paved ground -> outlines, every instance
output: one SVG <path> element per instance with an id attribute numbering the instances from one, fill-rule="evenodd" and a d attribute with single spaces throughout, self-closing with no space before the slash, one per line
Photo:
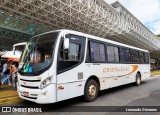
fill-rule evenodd
<path id="1" fill-rule="evenodd" d="M 7 105 L 15 103 L 22 101 L 21 100 L 18 96 L 18 95 L 17 91 L 13 91 L 12 88 L 12 86 L 10 85 L 4 85 L 0 86 L 0 105 Z"/>
<path id="2" fill-rule="evenodd" d="M 100 92 L 99 95 L 98 99 L 96 101 L 88 103 L 83 101 L 83 97 L 80 97 L 64 101 L 53 104 L 41 105 L 40 106 L 37 104 L 32 102 L 26 101 L 22 101 L 18 103 L 14 104 L 10 104 L 10 105 L 17 106 L 35 106 L 44 107 L 45 110 L 50 111 L 70 111 L 74 109 L 72 106 L 78 106 L 78 107 L 82 106 L 83 107 L 79 109 L 89 109 L 89 106 L 101 106 L 99 107 L 106 106 L 160 106 L 160 76 L 155 76 L 148 80 L 143 82 L 140 86 L 135 86 L 134 84 L 130 84 L 114 88 L 105 90 Z M 53 114 L 63 115 L 65 114 L 70 115 L 74 114 L 78 115 L 82 115 L 85 113 L 81 112 L 77 113 L 73 112 L 66 112 L 58 113 L 60 112 L 56 112 Z M 93 113 L 94 112 L 90 113 L 88 112 L 84 114 L 90 115 L 95 114 L 104 114 L 102 115 L 116 114 L 120 115 L 121 114 L 123 115 L 124 113 L 117 112 L 115 113 L 105 113 L 107 112 L 101 113 L 97 112 Z M 153 113 L 143 113 L 143 114 L 147 114 L 149 115 Z M 42 113 L 47 115 L 52 113 Z M 24 113 L 21 115 L 26 114 L 30 114 L 28 113 Z M 136 113 L 129 113 L 132 114 L 138 114 Z M 155 114 L 160 114 L 160 113 L 154 113 Z M 17 114 L 15 113 L 14 113 L 15 115 Z M 35 114 L 37 113 L 32 113 Z"/>

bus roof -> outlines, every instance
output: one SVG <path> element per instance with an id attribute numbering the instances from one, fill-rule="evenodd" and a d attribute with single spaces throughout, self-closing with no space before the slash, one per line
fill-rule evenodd
<path id="1" fill-rule="evenodd" d="M 114 41 L 104 38 L 96 37 L 98 36 L 91 35 L 76 31 L 72 30 L 62 29 L 60 30 L 56 30 L 43 33 L 36 36 L 35 37 L 46 34 L 54 32 L 58 32 L 61 31 L 67 34 L 68 33 L 72 33 L 76 35 L 82 36 L 96 40 L 102 41 L 113 44 L 125 47 L 134 49 L 146 52 L 148 52 L 148 50 L 146 50 L 132 46 L 121 43 Z"/>

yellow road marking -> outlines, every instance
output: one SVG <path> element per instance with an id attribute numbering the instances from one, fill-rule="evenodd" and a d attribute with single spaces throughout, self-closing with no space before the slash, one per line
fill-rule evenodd
<path id="1" fill-rule="evenodd" d="M 17 103 L 22 101 L 23 100 L 18 97 L 18 93 L 19 92 L 10 90 L 8 91 L 1 91 L 0 94 L 0 105 L 8 104 Z"/>
<path id="2" fill-rule="evenodd" d="M 160 70 L 156 70 L 152 72 L 151 71 L 151 75 L 155 75 L 160 74 Z"/>
<path id="3" fill-rule="evenodd" d="M 10 90 L 8 91 L 4 91 L 0 92 L 0 99 L 3 98 L 7 97 L 12 96 L 18 95 L 17 91 L 14 91 Z"/>
<path id="4" fill-rule="evenodd" d="M 20 96 L 13 96 L 15 97 L 3 98 L 5 99 L 0 99 L 0 105 L 8 104 L 17 103 L 22 101 L 23 100 L 18 97 Z"/>

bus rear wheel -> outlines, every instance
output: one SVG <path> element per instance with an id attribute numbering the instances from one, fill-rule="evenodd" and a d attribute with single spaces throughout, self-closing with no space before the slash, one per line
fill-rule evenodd
<path id="1" fill-rule="evenodd" d="M 136 84 L 138 87 L 141 83 L 141 77 L 140 73 L 137 73 L 136 76 Z"/>
<path id="2" fill-rule="evenodd" d="M 84 93 L 84 97 L 86 101 L 90 102 L 96 100 L 98 93 L 98 85 L 96 81 L 92 79 L 90 79 L 86 84 Z"/>

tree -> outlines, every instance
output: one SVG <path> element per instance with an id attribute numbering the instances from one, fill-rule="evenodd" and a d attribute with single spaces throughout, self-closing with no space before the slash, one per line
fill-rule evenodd
<path id="1" fill-rule="evenodd" d="M 156 36 L 160 37 L 160 34 L 156 35 Z"/>

